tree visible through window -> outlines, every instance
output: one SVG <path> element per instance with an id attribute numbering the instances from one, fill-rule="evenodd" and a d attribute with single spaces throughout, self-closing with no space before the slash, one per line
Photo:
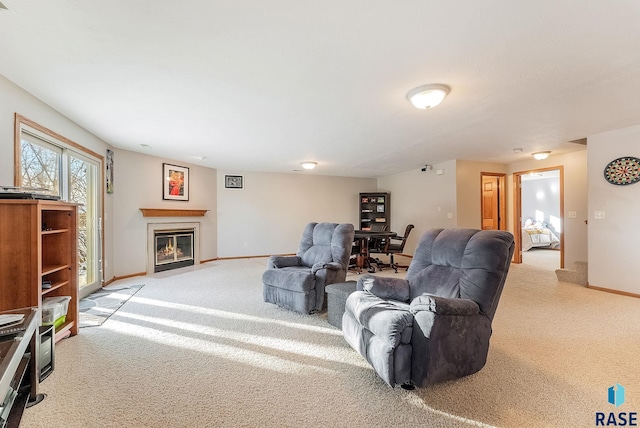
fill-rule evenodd
<path id="1" fill-rule="evenodd" d="M 87 263 L 88 246 L 87 243 L 87 225 L 87 189 L 90 182 L 87 169 L 89 165 L 83 161 L 74 157 L 70 157 L 70 174 L 69 178 L 70 182 L 70 200 L 79 204 L 78 209 L 78 233 L 79 281 L 81 287 L 87 284 L 88 280 Z"/>
<path id="2" fill-rule="evenodd" d="M 36 138 L 24 133 L 21 139 L 21 168 L 22 186 L 27 187 L 48 190 L 51 194 L 60 196 L 60 189 L 61 149 L 43 141 L 31 141 Z"/>
<path id="3" fill-rule="evenodd" d="M 23 128 L 20 134 L 20 169 L 21 173 L 19 186 L 45 190 L 52 195 L 60 196 L 61 200 L 78 203 L 78 241 L 79 283 L 81 290 L 86 286 L 94 287 L 99 281 L 99 255 L 98 200 L 99 188 L 98 173 L 101 162 L 76 151 L 75 145 L 70 147 L 64 141 L 58 142 L 58 138 L 50 138 Z"/>

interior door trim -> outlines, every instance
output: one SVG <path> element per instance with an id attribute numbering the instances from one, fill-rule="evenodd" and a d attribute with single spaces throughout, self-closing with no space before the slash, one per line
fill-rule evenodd
<path id="1" fill-rule="evenodd" d="M 564 215 L 564 166 L 556 166 L 516 172 L 513 173 L 513 196 L 514 200 L 513 207 L 513 220 L 514 234 L 516 249 L 514 252 L 513 263 L 522 263 L 522 240 L 521 236 L 522 214 L 521 185 L 523 175 L 539 172 L 559 170 L 559 215 L 562 227 L 559 239 L 560 241 L 560 269 L 564 268 L 564 232 L 565 228 Z"/>
<path id="2" fill-rule="evenodd" d="M 485 172 L 481 172 L 480 183 L 481 188 L 480 191 L 480 205 L 481 209 L 480 216 L 480 224 L 482 229 L 484 207 L 483 188 L 483 177 L 487 176 L 498 177 L 498 214 L 499 218 L 498 225 L 498 230 L 507 230 L 507 218 L 506 211 L 507 213 L 506 186 L 506 173 Z"/>

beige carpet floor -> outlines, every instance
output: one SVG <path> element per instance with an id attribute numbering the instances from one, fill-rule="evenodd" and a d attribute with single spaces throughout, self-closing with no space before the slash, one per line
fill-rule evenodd
<path id="1" fill-rule="evenodd" d="M 435 427 L 491 426 L 508 427 L 594 427 L 596 412 L 640 411 L 640 299 L 595 291 L 556 280 L 553 270 L 533 264 L 513 265 L 493 324 L 494 331 L 487 365 L 480 372 L 466 378 L 414 391 L 388 388 L 358 354 L 346 345 L 339 330 L 326 323 L 326 314 L 300 315 L 263 302 L 261 281 L 266 259 L 244 259 L 212 262 L 182 271 L 119 281 L 115 285 L 146 284 L 100 327 L 82 329 L 79 335 L 57 343 L 55 372 L 40 385 L 48 397 L 41 403 L 25 411 L 21 428 L 104 427 L 383 427 L 410 426 Z M 607 402 L 607 389 L 616 382 L 626 387 L 626 402 L 617 409 Z"/>

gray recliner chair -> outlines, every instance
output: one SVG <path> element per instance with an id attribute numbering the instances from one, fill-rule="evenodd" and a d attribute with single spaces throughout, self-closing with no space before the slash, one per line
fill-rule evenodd
<path id="1" fill-rule="evenodd" d="M 264 301 L 302 313 L 311 313 L 322 309 L 324 303 L 325 285 L 345 281 L 354 235 L 354 226 L 350 224 L 322 223 L 309 223 L 304 230 L 296 256 L 271 256 L 268 261 L 268 269 L 263 274 L 263 289 Z"/>
<path id="2" fill-rule="evenodd" d="M 426 232 L 419 242 L 405 279 L 366 275 L 358 280 L 357 291 L 348 296 L 342 322 L 343 333 L 345 340 L 370 363 L 378 375 L 390 386 L 400 385 L 408 389 L 466 376 L 478 371 L 485 365 L 492 331 L 491 325 L 506 278 L 514 250 L 514 238 L 510 232 L 469 229 L 433 229 Z"/>

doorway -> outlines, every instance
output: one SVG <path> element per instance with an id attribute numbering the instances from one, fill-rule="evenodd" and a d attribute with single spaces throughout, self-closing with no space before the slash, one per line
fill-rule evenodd
<path id="1" fill-rule="evenodd" d="M 483 230 L 507 230 L 506 217 L 506 174 L 500 173 L 481 172 L 481 226 Z"/>
<path id="2" fill-rule="evenodd" d="M 540 251 L 559 250 L 558 267 L 564 269 L 564 171 L 562 166 L 557 166 L 526 171 L 514 172 L 513 176 L 514 194 L 514 232 L 516 248 L 513 259 L 513 263 L 523 263 L 524 257 L 523 253 L 531 251 L 531 256 Z M 547 257 L 552 253 L 546 253 Z"/>
<path id="3" fill-rule="evenodd" d="M 82 298 L 101 288 L 102 282 L 101 274 L 101 240 L 99 199 L 98 195 L 100 190 L 99 179 L 100 163 L 78 152 L 68 152 L 68 171 L 67 175 L 68 187 L 68 200 L 78 204 L 78 250 L 79 294 Z"/>

